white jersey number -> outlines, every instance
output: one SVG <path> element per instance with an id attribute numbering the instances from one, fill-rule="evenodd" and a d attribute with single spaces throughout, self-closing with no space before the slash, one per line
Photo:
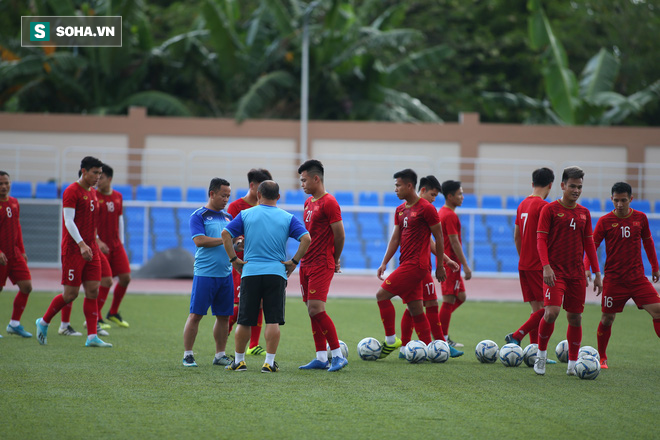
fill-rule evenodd
<path id="1" fill-rule="evenodd" d="M 630 230 L 630 226 L 622 226 L 621 228 L 622 238 L 629 238 L 631 234 Z"/>
<path id="2" fill-rule="evenodd" d="M 94 200 L 90 200 L 90 211 L 94 211 L 95 209 L 94 202 L 93 204 Z"/>
<path id="3" fill-rule="evenodd" d="M 10 206 L 8 206 L 6 207 L 7 217 L 10 218 L 14 215 L 13 214 Z"/>
<path id="4" fill-rule="evenodd" d="M 604 304 L 607 308 L 611 308 L 613 305 L 613 299 L 612 297 L 608 297 L 604 296 L 603 298 Z"/>
<path id="5" fill-rule="evenodd" d="M 571 218 L 571 223 L 570 221 L 569 227 L 574 228 L 572 229 L 576 230 L 576 226 L 577 226 L 575 222 L 575 219 L 573 218 Z"/>
<path id="6" fill-rule="evenodd" d="M 524 212 L 526 213 L 521 213 L 521 218 L 523 221 L 522 233 L 524 234 L 527 220 L 528 218 L 528 213 Z"/>
<path id="7" fill-rule="evenodd" d="M 115 208 L 114 206 L 114 202 L 110 201 L 106 203 L 106 205 L 109 213 L 110 212 L 114 212 Z"/>
<path id="8" fill-rule="evenodd" d="M 408 216 L 404 217 L 403 226 L 405 229 L 407 226 L 408 217 L 406 217 Z"/>
<path id="9" fill-rule="evenodd" d="M 305 219 L 305 222 L 308 223 L 311 221 L 311 217 L 313 212 L 311 210 L 307 212 L 307 215 Z"/>

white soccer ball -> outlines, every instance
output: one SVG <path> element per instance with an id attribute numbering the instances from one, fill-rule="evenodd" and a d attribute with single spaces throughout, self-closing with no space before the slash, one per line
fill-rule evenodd
<path id="1" fill-rule="evenodd" d="M 357 346 L 357 350 L 359 357 L 363 360 L 369 361 L 373 361 L 379 359 L 382 349 L 381 343 L 377 339 L 370 337 L 362 339 Z"/>
<path id="2" fill-rule="evenodd" d="M 417 340 L 412 340 L 406 344 L 404 350 L 404 354 L 407 361 L 411 363 L 419 363 L 424 362 L 427 358 L 427 347 L 425 343 L 421 341 Z"/>
<path id="3" fill-rule="evenodd" d="M 529 367 L 533 367 L 535 362 L 538 357 L 538 344 L 528 344 L 523 350 L 523 362 Z"/>
<path id="4" fill-rule="evenodd" d="M 347 359 L 348 357 L 348 348 L 346 344 L 343 341 L 339 340 L 339 343 L 341 351 L 343 357 Z M 329 360 L 333 359 L 332 358 L 331 351 L 329 344 L 326 343 L 327 355 Z"/>
<path id="5" fill-rule="evenodd" d="M 510 367 L 516 367 L 520 365 L 523 361 L 523 351 L 521 347 L 516 344 L 512 343 L 508 343 L 501 348 L 499 352 L 499 358 L 503 365 Z"/>
<path id="6" fill-rule="evenodd" d="M 596 358 L 600 361 L 600 356 L 598 352 L 594 347 L 590 346 L 584 346 L 580 348 L 578 355 L 578 359 L 582 358 L 584 356 L 588 355 L 592 356 Z"/>
<path id="7" fill-rule="evenodd" d="M 601 369 L 599 360 L 595 357 L 590 355 L 585 355 L 578 359 L 575 365 L 575 372 L 577 377 L 581 379 L 594 380 L 599 374 Z"/>
<path id="8" fill-rule="evenodd" d="M 499 347 L 498 344 L 491 340 L 483 340 L 476 345 L 475 351 L 475 355 L 479 362 L 484 363 L 494 363 L 497 359 Z"/>
<path id="9" fill-rule="evenodd" d="M 555 351 L 557 358 L 560 362 L 567 363 L 568 361 L 568 341 L 566 340 L 562 340 L 556 347 Z"/>
<path id="10" fill-rule="evenodd" d="M 434 363 L 443 363 L 447 361 L 450 357 L 450 350 L 449 346 L 445 341 L 441 340 L 435 340 L 430 343 L 427 347 L 427 356 L 428 360 Z"/>

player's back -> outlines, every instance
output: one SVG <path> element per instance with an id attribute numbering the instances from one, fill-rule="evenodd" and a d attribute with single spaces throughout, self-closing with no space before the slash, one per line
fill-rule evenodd
<path id="1" fill-rule="evenodd" d="M 444 253 L 451 259 L 458 262 L 459 260 L 451 245 L 449 235 L 455 235 L 458 237 L 459 243 L 462 243 L 461 230 L 461 225 L 460 220 L 454 210 L 446 206 L 442 206 L 438 211 L 439 219 L 442 225 L 442 229 L 444 246 Z"/>
<path id="2" fill-rule="evenodd" d="M 98 235 L 101 240 L 112 249 L 120 245 L 119 228 L 119 218 L 123 213 L 123 196 L 117 191 L 112 191 L 112 194 L 104 194 L 97 192 L 99 211 Z"/>
<path id="3" fill-rule="evenodd" d="M 20 207 L 17 199 L 13 197 L 8 197 L 7 201 L 0 201 L 0 250 L 9 258 L 13 258 L 15 254 L 15 249 L 18 245 L 18 240 L 20 236 L 20 224 L 19 215 Z"/>
<path id="4" fill-rule="evenodd" d="M 519 261 L 519 270 L 541 270 L 542 268 L 537 248 L 537 232 L 538 222 L 541 211 L 548 203 L 539 196 L 529 196 L 520 203 L 517 209 L 515 224 L 518 226 L 521 240 L 521 247 Z"/>

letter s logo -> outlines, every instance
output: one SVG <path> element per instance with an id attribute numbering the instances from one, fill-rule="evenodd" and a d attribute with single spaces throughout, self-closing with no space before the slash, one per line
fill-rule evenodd
<path id="1" fill-rule="evenodd" d="M 36 24 L 34 30 L 35 28 L 35 34 L 36 38 L 42 39 L 45 38 L 45 26 L 42 24 Z"/>

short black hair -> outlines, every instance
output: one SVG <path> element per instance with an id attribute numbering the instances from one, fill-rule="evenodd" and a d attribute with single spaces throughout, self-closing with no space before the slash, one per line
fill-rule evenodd
<path id="1" fill-rule="evenodd" d="M 266 180 L 272 180 L 272 176 L 270 172 L 266 169 L 260 168 L 253 168 L 247 173 L 248 183 L 260 183 Z"/>
<path id="2" fill-rule="evenodd" d="M 93 168 L 102 168 L 103 164 L 103 162 L 97 158 L 91 156 L 87 156 L 83 158 L 81 162 L 80 169 L 84 169 L 88 171 Z"/>
<path id="3" fill-rule="evenodd" d="M 230 184 L 227 180 L 220 178 L 215 177 L 211 181 L 209 187 L 208 194 L 210 198 L 210 192 L 218 192 L 221 188 L 223 186 L 230 186 Z"/>
<path id="4" fill-rule="evenodd" d="M 114 171 L 112 167 L 111 167 L 105 163 L 103 163 L 102 168 L 102 174 L 105 174 L 107 177 L 112 178 L 113 178 Z"/>
<path id="5" fill-rule="evenodd" d="M 532 174 L 532 183 L 534 187 L 545 187 L 554 181 L 555 176 L 553 171 L 548 168 L 544 167 L 535 170 Z"/>
<path id="6" fill-rule="evenodd" d="M 632 186 L 625 182 L 617 182 L 612 186 L 611 191 L 612 196 L 616 193 L 627 193 L 629 197 L 632 196 Z"/>
<path id="7" fill-rule="evenodd" d="M 0 176 L 8 176 L 10 179 L 10 177 L 9 173 L 8 173 L 4 171 L 0 170 Z"/>
<path id="8" fill-rule="evenodd" d="M 323 181 L 324 173 L 324 167 L 320 161 L 311 158 L 298 167 L 298 174 L 302 174 L 302 172 L 307 171 L 308 174 L 313 175 L 318 175 Z"/>
<path id="9" fill-rule="evenodd" d="M 448 180 L 442 183 L 442 192 L 445 197 L 449 195 L 453 194 L 460 189 L 461 185 L 461 181 L 450 180 Z"/>
<path id="10" fill-rule="evenodd" d="M 275 181 L 267 180 L 259 184 L 258 191 L 264 198 L 270 200 L 277 200 L 279 195 L 279 185 Z"/>
<path id="11" fill-rule="evenodd" d="M 442 189 L 441 185 L 435 176 L 431 175 L 427 175 L 429 176 L 423 177 L 420 180 L 419 186 L 419 190 L 423 189 L 421 188 L 426 188 L 427 190 L 431 190 L 436 189 L 439 191 L 443 190 Z"/>
<path id="12" fill-rule="evenodd" d="M 417 174 L 411 169 L 404 169 L 394 174 L 393 177 L 395 179 L 399 178 L 404 181 L 413 184 L 413 187 L 416 187 L 417 183 Z"/>
<path id="13" fill-rule="evenodd" d="M 563 170 L 562 178 L 562 182 L 565 183 L 571 178 L 576 179 L 582 179 L 584 176 L 584 171 L 582 168 L 575 166 L 570 166 L 572 167 L 568 167 Z"/>

